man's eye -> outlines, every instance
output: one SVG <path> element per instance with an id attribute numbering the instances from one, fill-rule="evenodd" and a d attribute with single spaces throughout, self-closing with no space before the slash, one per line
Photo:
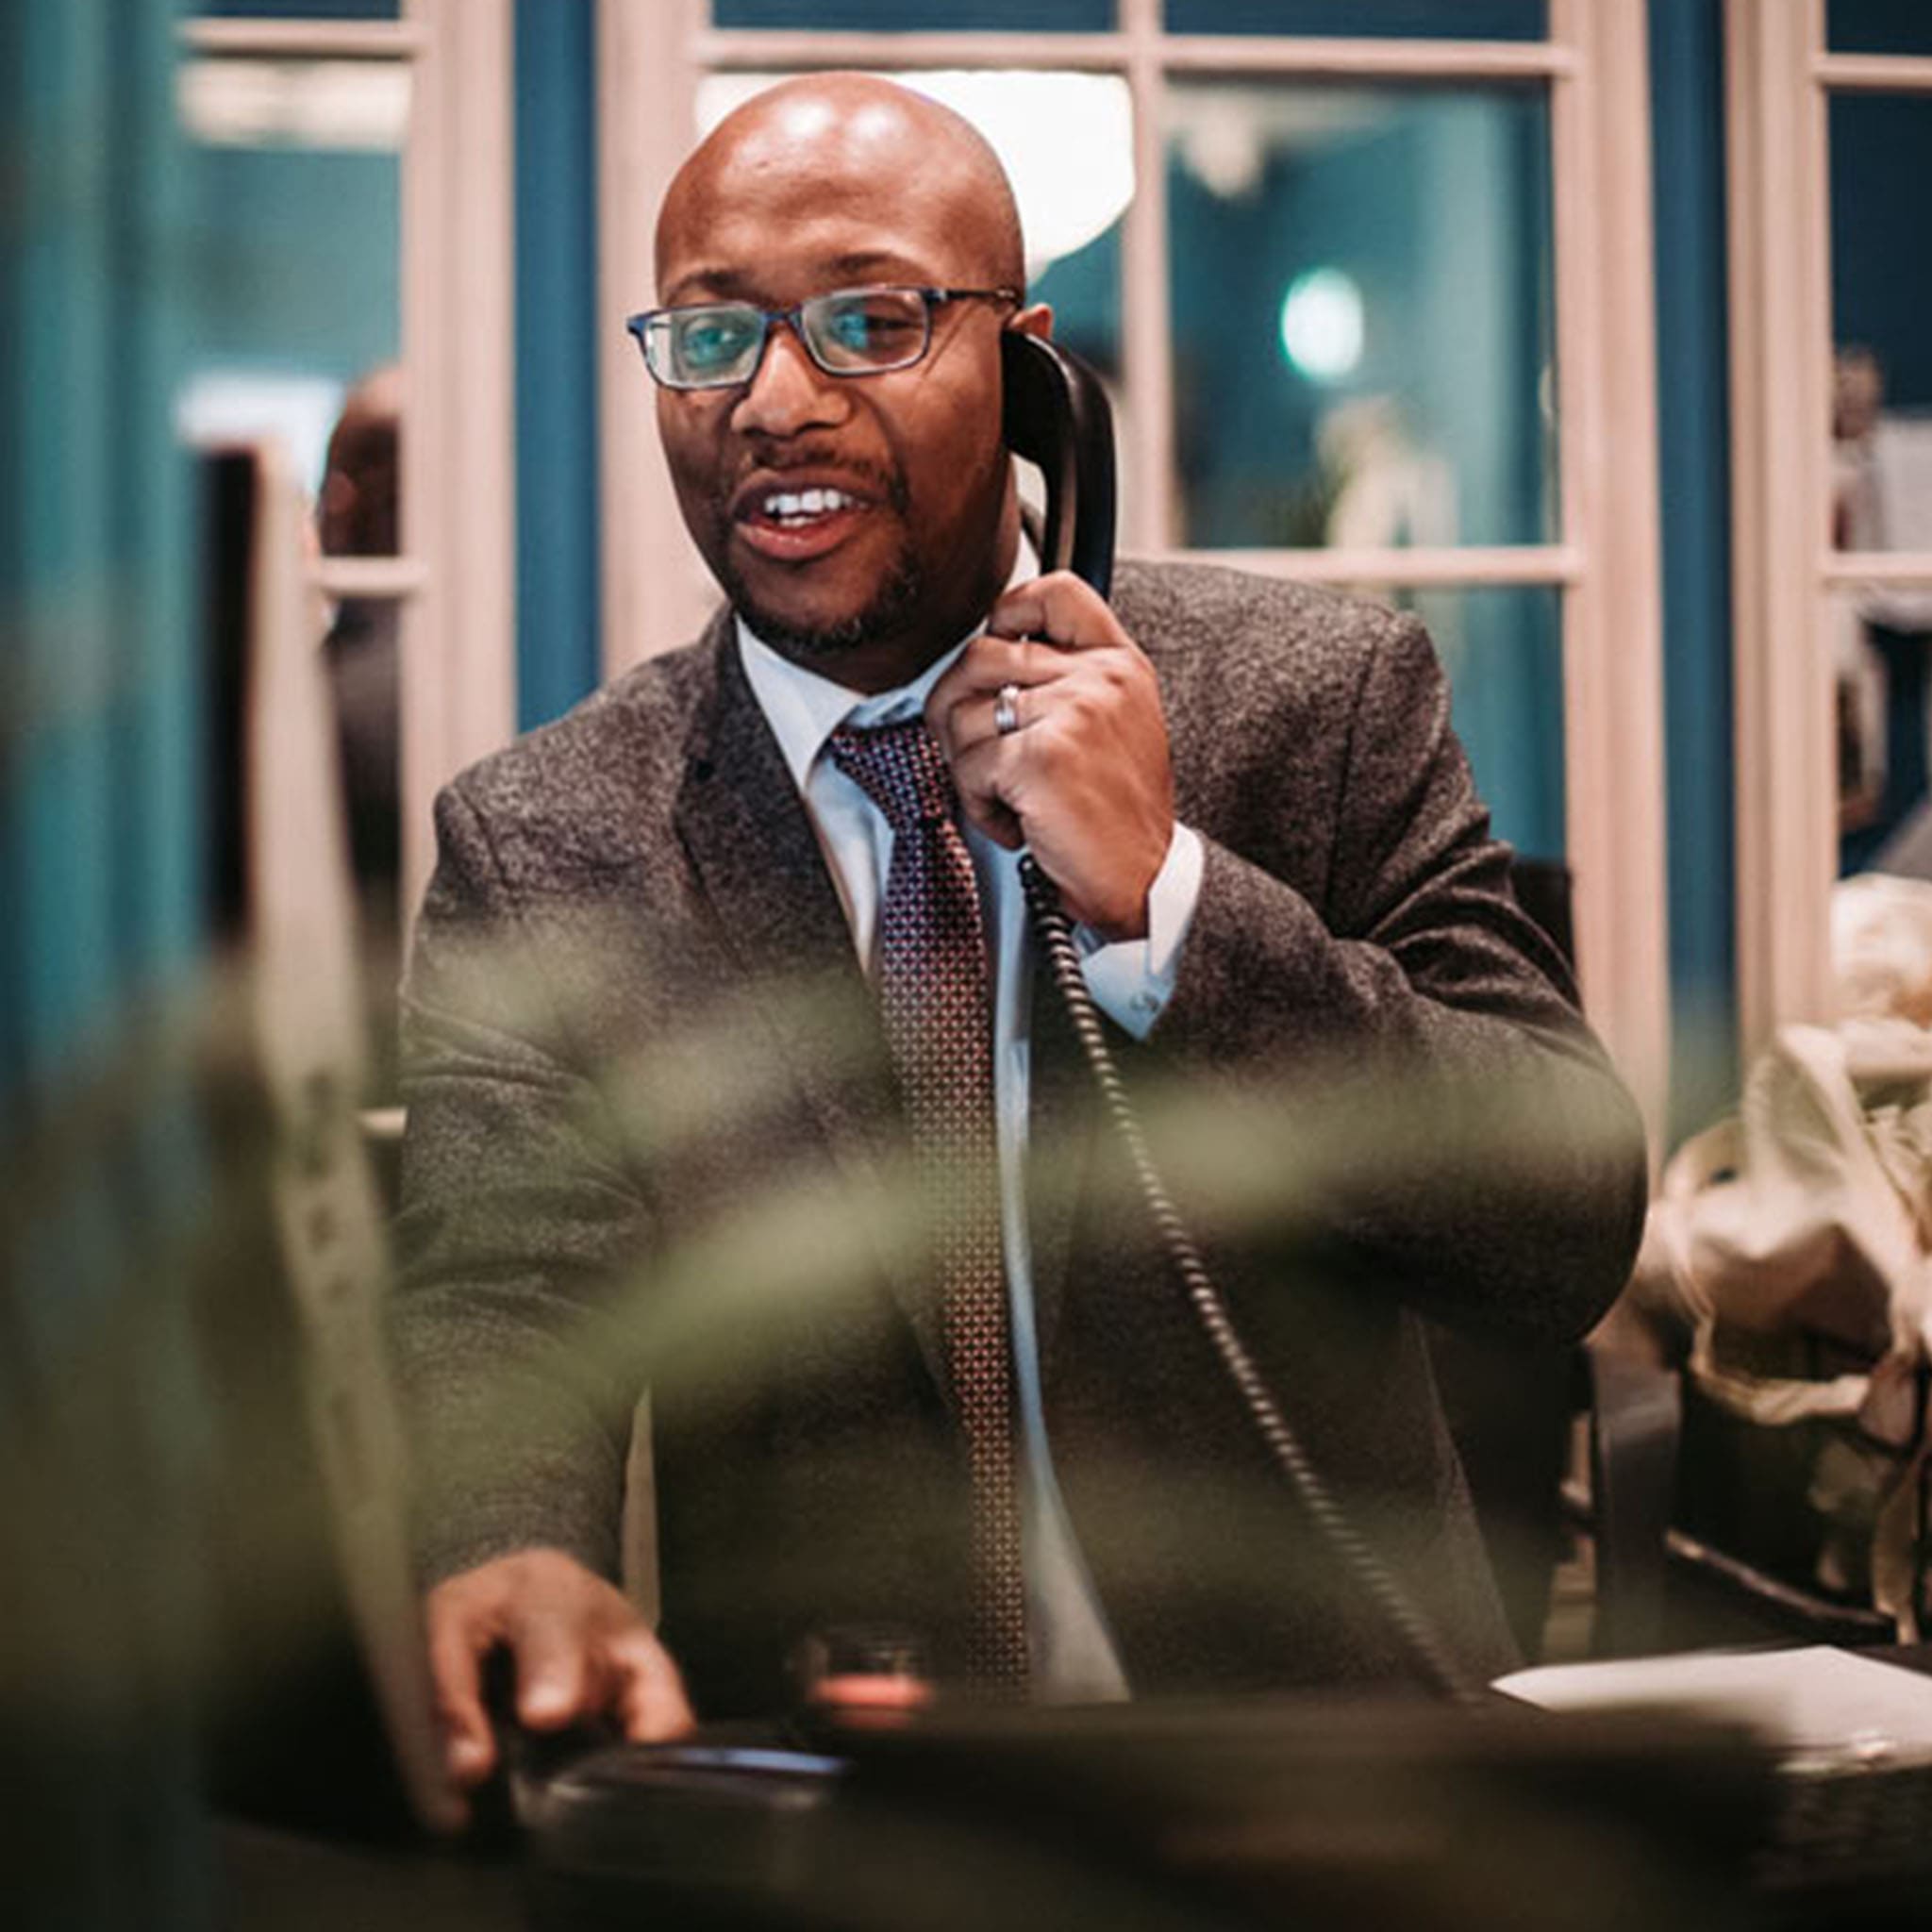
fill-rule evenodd
<path id="1" fill-rule="evenodd" d="M 826 331 L 836 346 L 858 354 L 874 355 L 897 353 L 916 338 L 920 325 L 917 317 L 908 312 L 903 303 L 881 300 L 840 305 L 827 319 Z"/>
<path id="2" fill-rule="evenodd" d="M 687 367 L 703 370 L 727 366 L 738 360 L 749 348 L 755 333 L 755 325 L 746 318 L 733 315 L 712 315 L 691 318 L 682 325 L 677 337 L 679 357 Z"/>

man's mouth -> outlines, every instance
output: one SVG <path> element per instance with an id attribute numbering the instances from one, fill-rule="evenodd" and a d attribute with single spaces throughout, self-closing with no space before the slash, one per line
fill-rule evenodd
<path id="1" fill-rule="evenodd" d="M 869 500 L 837 486 L 817 484 L 800 488 L 766 488 L 747 491 L 737 506 L 736 525 L 743 540 L 757 554 L 779 562 L 801 563 L 824 555 L 843 543 L 873 507 Z"/>
<path id="2" fill-rule="evenodd" d="M 782 491 L 767 493 L 755 505 L 755 514 L 760 520 L 789 530 L 804 528 L 828 516 L 858 506 L 858 499 L 837 488 L 812 488 L 798 491 Z"/>

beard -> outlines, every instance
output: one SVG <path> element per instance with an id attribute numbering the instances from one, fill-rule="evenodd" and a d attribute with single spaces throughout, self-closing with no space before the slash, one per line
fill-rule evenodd
<path id="1" fill-rule="evenodd" d="M 804 625 L 761 603 L 747 588 L 741 573 L 730 565 L 728 544 L 720 541 L 717 555 L 708 559 L 731 606 L 762 641 L 793 661 L 830 660 L 903 631 L 917 611 L 927 589 L 927 575 L 908 539 L 903 541 L 866 605 L 831 625 Z M 882 463 L 848 462 L 841 465 L 870 489 L 905 526 L 910 495 L 904 476 L 895 468 Z M 721 490 L 710 506 L 716 528 L 729 527 L 729 491 Z"/>
<path id="2" fill-rule="evenodd" d="M 908 549 L 903 546 L 866 606 L 835 623 L 812 626 L 802 625 L 765 607 L 747 591 L 740 574 L 727 566 L 715 573 L 731 604 L 756 636 L 784 657 L 801 662 L 832 659 L 902 632 L 920 606 L 924 592 L 924 575 Z"/>

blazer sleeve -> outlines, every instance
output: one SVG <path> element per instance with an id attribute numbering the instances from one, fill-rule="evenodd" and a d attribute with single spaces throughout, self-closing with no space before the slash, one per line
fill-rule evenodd
<path id="1" fill-rule="evenodd" d="M 1616 1295 L 1633 1261 L 1646 1197 L 1642 1125 L 1631 1099 L 1576 1011 L 1566 968 L 1546 939 L 1517 907 L 1508 882 L 1509 848 L 1494 840 L 1450 722 L 1447 683 L 1422 626 L 1405 618 L 1378 625 L 1352 695 L 1336 768 L 1308 775 L 1307 720 L 1284 724 L 1241 790 L 1328 824 L 1324 889 L 1320 908 L 1266 862 L 1274 844 L 1253 822 L 1207 840 L 1203 885 L 1171 998 L 1149 1041 L 1154 1065 L 1175 1074 L 1180 1090 L 1207 1075 L 1214 1095 L 1213 1158 L 1190 1133 L 1172 1136 L 1172 1158 L 1190 1173 L 1209 1224 L 1338 1244 L 1347 1263 L 1432 1315 L 1532 1339 L 1581 1334 Z"/>
<path id="2" fill-rule="evenodd" d="M 391 1332 L 413 1437 L 420 1557 L 429 1581 L 521 1546 L 560 1547 L 601 1574 L 614 1576 L 629 1419 L 640 1387 L 610 1313 L 614 1289 L 648 1252 L 651 1231 L 643 1200 L 620 1156 L 606 1103 L 564 1033 L 540 956 L 492 851 L 484 815 L 455 787 L 437 801 L 439 860 L 416 929 L 403 994 L 404 1098 L 408 1108 L 398 1238 L 400 1272 Z"/>

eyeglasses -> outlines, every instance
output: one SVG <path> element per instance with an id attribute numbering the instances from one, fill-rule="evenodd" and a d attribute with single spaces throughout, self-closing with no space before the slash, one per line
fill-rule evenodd
<path id="1" fill-rule="evenodd" d="M 639 341 L 651 375 L 660 385 L 680 391 L 732 387 L 749 382 L 757 373 L 773 324 L 788 323 L 819 369 L 836 376 L 865 375 L 907 368 L 920 361 L 929 349 L 935 307 L 975 298 L 1016 304 L 1022 299 L 1016 289 L 952 289 L 886 285 L 841 290 L 808 298 L 792 308 L 767 310 L 748 303 L 717 303 L 654 309 L 629 318 L 626 326 Z"/>

